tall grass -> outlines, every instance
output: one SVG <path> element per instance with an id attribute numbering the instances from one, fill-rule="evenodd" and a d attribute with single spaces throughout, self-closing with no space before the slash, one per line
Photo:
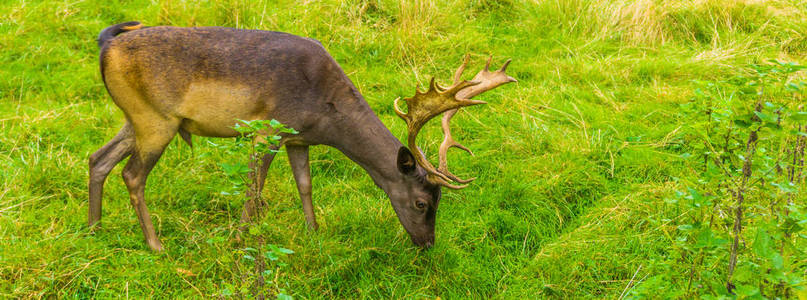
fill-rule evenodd
<path id="1" fill-rule="evenodd" d="M 669 257 L 680 212 L 663 203 L 679 186 L 679 179 L 697 177 L 681 162 L 679 104 L 691 99 L 695 80 L 720 80 L 743 72 L 739 67 L 773 58 L 799 62 L 807 52 L 805 1 L 563 1 L 475 0 L 459 1 L 255 1 L 233 0 L 181 1 L 39 1 L 13 0 L 0 3 L 0 297 L 212 297 L 218 295 L 235 272 L 229 259 L 242 203 L 238 198 L 219 194 L 229 186 L 218 172 L 218 162 L 232 160 L 197 136 L 193 151 L 178 141 L 172 142 L 148 181 L 146 197 L 166 253 L 151 253 L 144 243 L 117 167 L 105 186 L 103 229 L 92 235 L 86 227 L 87 157 L 114 135 L 123 123 L 123 116 L 109 99 L 98 74 L 96 35 L 108 25 L 137 19 L 147 25 L 218 26 L 284 31 L 317 39 L 329 50 L 390 130 L 402 138 L 406 128 L 390 108 L 393 98 L 410 95 L 433 76 L 446 81 L 465 53 L 472 53 L 472 68 L 481 68 L 490 54 L 495 66 L 512 57 L 511 73 L 520 83 L 500 88 L 485 98 L 490 104 L 462 112 L 455 120 L 455 138 L 475 151 L 474 158 L 455 151 L 449 154 L 459 176 L 474 174 L 479 178 L 469 189 L 444 194 L 437 220 L 437 244 L 425 252 L 412 245 L 383 194 L 360 168 L 334 149 L 314 146 L 311 157 L 315 211 L 320 219 L 320 231 L 308 232 L 286 159 L 279 154 L 271 170 L 264 196 L 270 201 L 269 218 L 276 226 L 267 233 L 267 241 L 294 250 L 280 286 L 297 298 L 418 298 L 621 297 L 658 272 L 685 272 L 682 266 L 664 270 L 650 266 Z M 422 147 L 434 155 L 441 132 L 434 124 L 424 130 Z"/>

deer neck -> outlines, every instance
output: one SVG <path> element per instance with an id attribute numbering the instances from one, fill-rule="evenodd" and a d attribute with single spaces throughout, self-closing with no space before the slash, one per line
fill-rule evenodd
<path id="1" fill-rule="evenodd" d="M 383 189 L 388 194 L 395 183 L 401 182 L 402 176 L 396 165 L 398 151 L 403 145 L 380 120 L 360 95 L 356 92 L 356 100 L 344 102 L 337 109 L 342 117 L 335 128 L 339 131 L 340 138 L 334 139 L 330 144 L 342 152 L 349 158 L 364 168 L 374 181 L 376 185 Z"/>

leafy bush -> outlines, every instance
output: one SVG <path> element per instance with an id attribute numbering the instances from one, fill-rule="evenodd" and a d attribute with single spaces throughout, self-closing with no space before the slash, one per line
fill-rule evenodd
<path id="1" fill-rule="evenodd" d="M 652 296 L 661 293 L 667 297 L 689 298 L 698 294 L 705 298 L 737 296 L 741 298 L 773 297 L 778 298 L 792 297 L 793 291 L 805 289 L 803 272 L 807 269 L 806 235 L 803 226 L 807 225 L 807 209 L 804 202 L 804 150 L 807 139 L 807 115 L 803 106 L 805 83 L 793 76 L 805 67 L 793 63 L 772 62 L 762 65 L 751 65 L 749 74 L 713 82 L 701 82 L 692 101 L 681 105 L 681 119 L 686 121 L 686 129 L 681 136 L 691 152 L 682 154 L 694 177 L 680 182 L 686 188 L 665 201 L 682 211 L 672 255 L 657 267 L 669 270 L 676 265 L 686 265 L 687 273 L 664 272 L 647 280 L 634 291 L 634 296 Z"/>
<path id="2" fill-rule="evenodd" d="M 276 120 L 241 120 L 233 127 L 240 135 L 236 138 L 214 146 L 235 157 L 248 157 L 248 161 L 239 161 L 232 163 L 223 162 L 218 165 L 232 185 L 231 191 L 222 191 L 222 195 L 244 195 L 245 204 L 242 221 L 249 223 L 243 224 L 242 231 L 238 232 L 242 247 L 232 250 L 232 259 L 226 259 L 233 264 L 234 276 L 231 282 L 224 283 L 219 295 L 224 296 L 254 297 L 261 300 L 267 296 L 276 295 L 277 299 L 291 299 L 285 288 L 280 287 L 280 275 L 283 269 L 289 265 L 281 259 L 295 251 L 272 244 L 265 244 L 265 233 L 271 230 L 270 226 L 276 225 L 265 220 L 263 214 L 266 203 L 260 194 L 261 183 L 258 175 L 262 154 L 279 152 L 281 138 L 280 133 L 297 134 L 295 130 L 287 127 Z M 221 240 L 208 240 L 209 243 L 221 242 Z"/>

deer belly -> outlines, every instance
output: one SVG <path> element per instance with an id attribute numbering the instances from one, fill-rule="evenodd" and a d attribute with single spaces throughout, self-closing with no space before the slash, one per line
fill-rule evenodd
<path id="1" fill-rule="evenodd" d="M 217 81 L 204 81 L 190 84 L 181 104 L 177 108 L 178 117 L 184 119 L 180 127 L 194 135 L 217 137 L 229 137 L 236 136 L 237 132 L 231 128 L 240 120 L 265 119 L 270 113 L 270 108 L 266 99 L 262 99 L 254 89 L 242 84 Z"/>

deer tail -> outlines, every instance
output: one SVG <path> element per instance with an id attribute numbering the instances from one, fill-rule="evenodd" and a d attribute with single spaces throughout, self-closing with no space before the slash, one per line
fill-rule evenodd
<path id="1" fill-rule="evenodd" d="M 97 40 L 99 47 L 103 47 L 104 44 L 118 35 L 122 33 L 143 28 L 143 26 L 140 22 L 136 21 L 131 21 L 110 26 L 101 31 Z"/>

